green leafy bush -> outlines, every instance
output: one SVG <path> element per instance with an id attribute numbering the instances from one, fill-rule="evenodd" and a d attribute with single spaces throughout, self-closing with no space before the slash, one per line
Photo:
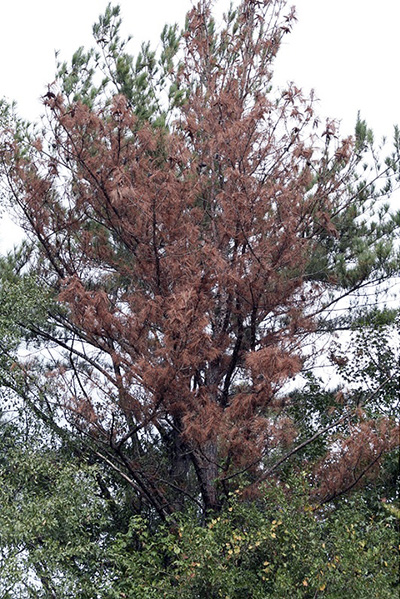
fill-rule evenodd
<path id="1" fill-rule="evenodd" d="M 120 536 L 110 552 L 117 572 L 112 592 L 106 595 L 110 598 L 125 597 L 143 599 L 159 597 L 189 599 L 248 599 L 312 598 L 339 599 L 345 598 L 370 599 L 394 598 L 398 586 L 398 541 L 395 517 L 385 512 L 376 516 L 368 512 L 361 495 L 339 505 L 317 510 L 305 502 L 301 484 L 297 482 L 282 488 L 268 489 L 261 498 L 255 501 L 240 501 L 237 494 L 233 496 L 229 507 L 205 525 L 201 525 L 194 514 L 184 516 L 178 521 L 152 532 L 141 518 L 132 518 L 128 533 Z"/>

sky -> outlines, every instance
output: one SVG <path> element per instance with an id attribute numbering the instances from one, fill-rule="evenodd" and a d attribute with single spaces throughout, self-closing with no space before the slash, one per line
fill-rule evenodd
<path id="1" fill-rule="evenodd" d="M 307 0 L 296 0 L 298 21 L 290 36 L 286 37 L 276 64 L 276 74 L 278 81 L 293 80 L 304 89 L 315 89 L 322 113 L 341 120 L 343 134 L 352 133 L 358 110 L 375 132 L 377 139 L 384 135 L 392 137 L 394 123 L 400 123 L 400 75 L 398 67 L 400 56 L 399 30 L 400 18 L 400 0 L 394 0 Z"/>
<path id="2" fill-rule="evenodd" d="M 296 4 L 298 21 L 291 34 L 285 37 L 275 65 L 275 83 L 283 87 L 290 80 L 307 92 L 313 88 L 319 101 L 319 114 L 323 117 L 337 118 L 340 122 L 343 137 L 353 132 L 358 109 L 379 138 L 383 135 L 391 137 L 394 123 L 400 123 L 400 75 L 398 71 L 400 48 L 398 28 L 400 21 L 400 0 L 289 0 L 287 5 Z M 69 0 L 65 3 L 46 0 L 14 0 L 3 4 L 0 26 L 0 96 L 17 101 L 20 115 L 30 120 L 36 120 L 42 111 L 40 98 L 54 79 L 56 49 L 61 59 L 68 59 L 79 46 L 91 46 L 91 29 L 99 14 L 103 12 L 109 0 Z M 156 44 L 164 24 L 177 22 L 183 24 L 186 11 L 191 7 L 191 0 L 151 0 L 141 3 L 130 0 L 120 0 L 124 32 L 133 36 L 132 49 L 138 48 L 141 41 L 151 40 Z M 0 250 L 4 249 L 4 239 L 13 237 L 7 224 L 7 236 L 3 226 L 0 235 Z M 220 11 L 228 5 L 228 0 L 218 0 L 215 7 Z"/>

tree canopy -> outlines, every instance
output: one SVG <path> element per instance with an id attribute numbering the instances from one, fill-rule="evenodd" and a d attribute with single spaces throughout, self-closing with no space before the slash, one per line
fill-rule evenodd
<path id="1" fill-rule="evenodd" d="M 275 507 L 261 510 L 266 527 L 273 508 L 296 519 L 296 510 L 290 506 L 293 476 L 302 478 L 303 510 L 332 509 L 335 500 L 366 485 L 378 484 L 393 493 L 391 457 L 398 444 L 398 423 L 393 409 L 398 393 L 398 356 L 384 341 L 396 325 L 396 313 L 363 303 L 363 290 L 398 275 L 400 213 L 391 212 L 386 200 L 398 175 L 399 140 L 382 168 L 372 151 L 373 135 L 360 117 L 353 137 L 340 138 L 336 121 L 319 122 L 313 98 L 292 84 L 282 91 L 273 87 L 273 64 L 282 39 L 291 30 L 296 14 L 281 0 L 243 0 L 229 11 L 220 25 L 214 21 L 211 2 L 203 0 L 188 12 L 185 28 L 165 27 L 159 55 L 145 45 L 135 60 L 120 37 L 119 9 L 109 6 L 93 30 L 98 50 L 77 50 L 70 63 L 59 64 L 56 81 L 42 98 L 47 112 L 41 128 L 28 126 L 3 105 L 0 157 L 5 194 L 28 236 L 20 250 L 2 260 L 1 311 L 2 383 L 21 410 L 45 427 L 55 454 L 60 443 L 74 458 L 59 472 L 62 485 L 81 477 L 89 494 L 97 483 L 101 500 L 85 503 L 88 528 L 75 534 L 97 535 L 97 547 L 107 533 L 113 548 L 107 559 L 121 565 L 131 543 L 143 558 L 124 566 L 127 577 L 133 567 L 162 567 L 141 548 L 149 546 L 142 533 L 149 526 L 161 527 L 166 553 L 159 554 L 167 571 L 172 562 L 168 533 L 179 537 L 179 521 L 189 509 L 199 524 L 234 507 L 232 496 L 247 501 L 269 497 Z M 340 388 L 324 388 L 311 368 L 324 352 L 345 382 Z M 260 575 L 261 555 L 253 573 L 263 590 L 271 568 L 277 577 L 265 596 L 281 596 L 288 592 L 271 558 Z M 355 353 L 343 355 L 332 344 L 334 331 L 343 328 L 357 339 Z M 113 507 L 103 533 L 92 529 L 91 514 L 102 502 Z M 286 583 L 323 593 L 327 583 L 323 573 L 317 575 L 318 588 L 293 570 Z M 233 578 L 214 588 L 192 587 L 193 597 L 231 595 Z M 135 535 L 124 523 L 120 537 L 111 524 L 119 504 L 128 510 Z M 221 540 L 234 554 L 247 534 L 221 530 Z M 198 567 L 193 557 L 170 570 L 189 582 Z M 45 588 L 47 578 L 35 540 L 32 563 Z M 316 540 L 336 528 L 312 515 Z M 326 559 L 333 569 L 336 554 L 324 549 L 316 561 Z M 210 542 L 199 526 L 198 544 Z M 75 576 L 82 557 L 74 554 Z M 133 591 L 117 585 L 121 597 Z M 54 475 L 50 459 L 45 480 Z M 44 468 L 39 450 L 37 469 Z M 70 516 L 75 526 L 74 498 Z"/>

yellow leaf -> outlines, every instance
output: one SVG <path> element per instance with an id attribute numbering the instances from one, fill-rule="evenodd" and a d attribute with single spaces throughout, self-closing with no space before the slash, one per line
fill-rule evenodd
<path id="1" fill-rule="evenodd" d="M 324 591 L 326 587 L 326 584 L 322 584 L 319 588 L 320 591 Z"/>
<path id="2" fill-rule="evenodd" d="M 275 539 L 276 538 L 276 534 L 275 533 L 271 533 L 271 538 Z"/>
<path id="3" fill-rule="evenodd" d="M 307 587 L 308 585 L 308 583 L 306 579 L 305 580 L 304 579 L 302 583 L 303 585 L 303 586 Z"/>

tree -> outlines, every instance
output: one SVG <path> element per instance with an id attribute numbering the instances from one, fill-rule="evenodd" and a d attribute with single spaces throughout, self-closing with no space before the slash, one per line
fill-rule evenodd
<path id="1" fill-rule="evenodd" d="M 127 533 L 119 535 L 109 551 L 110 561 L 119 573 L 108 597 L 117 597 L 123 593 L 132 598 L 176 597 L 177 592 L 185 599 L 207 599 L 211 597 L 228 597 L 239 599 L 251 596 L 256 599 L 283 598 L 288 595 L 301 599 L 305 599 L 316 596 L 329 599 L 345 596 L 353 598 L 394 597 L 399 584 L 398 528 L 394 516 L 368 512 L 362 493 L 356 494 L 351 501 L 315 511 L 307 502 L 307 480 L 298 476 L 281 487 L 277 486 L 264 488 L 257 502 L 244 502 L 235 494 L 229 498 L 229 506 L 204 526 L 199 526 L 194 517 L 181 517 L 178 527 L 173 530 L 162 527 L 156 532 L 149 530 L 148 523 L 139 517 L 133 517 Z"/>
<path id="2" fill-rule="evenodd" d="M 202 511 L 218 510 L 238 483 L 254 486 L 276 475 L 281 466 L 319 438 L 326 439 L 319 473 L 323 484 L 331 457 L 330 449 L 338 434 L 349 446 L 374 434 L 380 443 L 365 444 L 362 458 L 366 471 L 397 443 L 394 421 L 383 415 L 369 419 L 352 404 L 324 414 L 325 419 L 304 432 L 296 428 L 292 400 L 284 386 L 305 368 L 308 343 L 323 326 L 333 325 L 329 310 L 343 298 L 395 273 L 400 261 L 392 245 L 400 220 L 382 202 L 376 179 L 370 184 L 359 177 L 357 169 L 371 138 L 365 123 L 359 120 L 355 139 L 340 140 L 333 120 L 320 127 L 312 101 L 293 85 L 274 96 L 271 91 L 272 67 L 282 36 L 291 29 L 295 12 L 284 13 L 282 0 L 244 0 L 227 14 L 220 30 L 212 18 L 210 1 L 202 1 L 188 13 L 185 30 L 179 38 L 174 28 L 164 29 L 162 51 L 159 61 L 146 45 L 135 64 L 118 35 L 118 11 L 109 7 L 94 32 L 104 56 L 78 51 L 70 68 L 61 64 L 58 85 L 44 96 L 49 125 L 42 133 L 30 133 L 19 124 L 3 127 L 1 147 L 2 170 L 9 193 L 33 244 L 26 268 L 50 297 L 46 322 L 29 319 L 23 323 L 43 351 L 34 362 L 20 361 L 20 373 L 29 375 L 35 367 L 35 378 L 21 393 L 42 418 L 63 430 L 79 432 L 94 454 L 124 479 L 137 495 L 131 509 L 141 514 L 145 508 L 164 520 L 190 500 Z M 385 194 L 390 190 L 389 173 L 397 163 L 391 158 L 382 174 Z M 106 71 L 109 77 L 96 87 L 93 64 Z M 354 486 L 353 481 L 339 480 L 341 491 Z M 33 397 L 34 387 L 42 400 Z"/>
<path id="3" fill-rule="evenodd" d="M 43 426 L 32 423 L 23 430 L 3 416 L 0 425 L 1 436 L 0 489 L 1 510 L 0 521 L 0 590 L 2 598 L 17 597 L 23 598 L 44 597 L 48 599 L 77 596 L 91 599 L 102 596 L 102 592 L 110 586 L 106 563 L 106 548 L 101 539 L 112 538 L 113 520 L 109 502 L 99 494 L 98 480 L 102 473 L 96 466 L 85 463 L 63 447 L 50 446 L 48 431 L 44 430 L 45 443 L 38 441 L 43 433 Z"/>
<path id="4" fill-rule="evenodd" d="M 130 515 L 116 478 L 112 483 L 112 495 L 103 492 L 111 483 L 101 464 L 91 464 L 75 450 L 49 442 L 48 434 L 38 421 L 23 429 L 2 419 L 1 423 L 0 495 L 2 508 L 0 515 L 0 590 L 4 598 L 17 596 L 22 599 L 79 597 L 93 599 L 176 597 L 177 592 L 185 599 L 229 596 L 238 599 L 251 595 L 260 599 L 285 597 L 288 593 L 300 599 L 316 595 L 330 599 L 343 595 L 364 598 L 393 597 L 398 584 L 398 526 L 390 509 L 387 515 L 383 506 L 376 511 L 369 511 L 364 493 L 356 493 L 351 500 L 317 509 L 308 502 L 307 476 L 289 477 L 285 484 L 264 485 L 257 501 L 244 500 L 238 492 L 230 495 L 226 507 L 203 526 L 192 509 L 161 525 L 141 516 Z"/>

